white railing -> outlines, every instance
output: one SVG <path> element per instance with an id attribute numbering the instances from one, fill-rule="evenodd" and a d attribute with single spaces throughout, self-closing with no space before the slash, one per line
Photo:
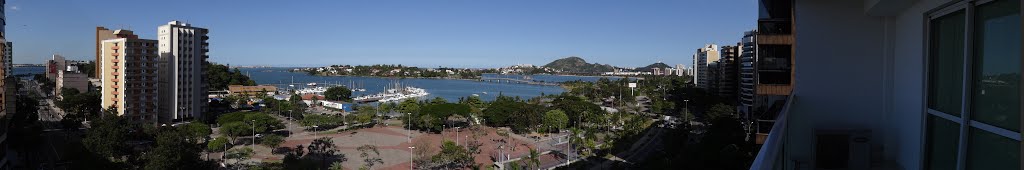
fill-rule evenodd
<path id="1" fill-rule="evenodd" d="M 787 118 L 795 98 L 795 94 L 791 93 L 775 121 L 774 124 L 769 132 L 768 136 L 751 165 L 750 170 L 766 170 L 785 169 L 784 152 L 785 141 L 787 129 Z"/>

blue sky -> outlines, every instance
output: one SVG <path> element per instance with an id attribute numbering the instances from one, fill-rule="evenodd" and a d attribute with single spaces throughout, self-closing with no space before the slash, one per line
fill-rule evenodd
<path id="1" fill-rule="evenodd" d="M 58 0 L 7 0 L 6 9 L 8 41 L 14 41 L 15 63 L 41 63 L 52 54 L 59 54 L 74 59 L 94 59 L 94 26 L 130 29 L 143 38 L 155 39 L 156 27 L 172 20 L 179 20 L 210 29 L 210 61 L 235 65 L 314 66 L 336 64 L 399 64 L 429 67 L 445 66 L 458 67 L 496 67 L 517 64 L 545 64 L 555 59 L 577 55 L 589 61 L 629 67 L 642 66 L 660 61 L 673 65 L 681 63 L 690 66 L 692 53 L 705 43 L 734 44 L 742 37 L 743 31 L 753 29 L 756 24 L 756 0 L 685 1 L 681 0 L 507 0 L 384 0 L 338 1 L 320 0 L 298 1 L 187 0 L 169 1 L 104 0 L 90 1 Z"/>

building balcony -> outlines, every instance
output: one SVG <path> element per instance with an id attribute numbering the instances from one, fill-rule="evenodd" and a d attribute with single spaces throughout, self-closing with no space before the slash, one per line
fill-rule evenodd
<path id="1" fill-rule="evenodd" d="M 761 133 L 759 129 L 755 136 L 756 143 L 763 144 L 751 165 L 750 169 L 769 170 L 794 169 L 786 167 L 785 152 L 784 148 L 785 146 L 786 134 L 788 126 L 787 118 L 794 101 L 794 96 L 791 95 L 782 109 L 774 120 L 758 120 L 758 124 L 767 123 L 771 124 L 771 129 L 766 132 L 768 133 Z"/>
<path id="2" fill-rule="evenodd" d="M 758 19 L 758 35 L 759 33 L 758 39 L 760 39 L 760 36 L 769 35 L 790 35 L 792 32 L 792 20 L 785 18 L 769 18 L 765 19 Z"/>
<path id="3" fill-rule="evenodd" d="M 121 54 L 114 52 L 116 53 L 111 53 L 112 56 L 116 57 L 120 55 Z"/>
<path id="4" fill-rule="evenodd" d="M 119 50 L 119 46 L 112 46 L 111 49 L 114 50 Z"/>

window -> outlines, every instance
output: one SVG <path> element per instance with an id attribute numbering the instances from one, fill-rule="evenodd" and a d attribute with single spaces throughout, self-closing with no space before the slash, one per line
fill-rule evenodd
<path id="1" fill-rule="evenodd" d="M 1021 85 L 1021 11 L 1019 0 L 967 0 L 937 10 L 928 14 L 927 87 L 927 109 L 925 125 L 925 169 L 1020 169 L 1021 145 Z"/>

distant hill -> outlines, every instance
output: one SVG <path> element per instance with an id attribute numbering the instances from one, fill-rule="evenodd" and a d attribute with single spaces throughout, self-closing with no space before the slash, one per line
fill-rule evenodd
<path id="1" fill-rule="evenodd" d="M 659 62 L 657 63 L 651 64 L 647 66 L 639 68 L 636 69 L 636 71 L 648 72 L 652 72 L 653 70 L 653 68 L 672 68 L 672 67 L 666 64 Z"/>
<path id="2" fill-rule="evenodd" d="M 564 72 L 571 73 L 598 73 L 609 72 L 614 71 L 614 67 L 610 65 L 604 64 L 592 63 L 594 64 L 588 63 L 582 58 L 573 56 L 556 60 L 543 66 Z"/>

